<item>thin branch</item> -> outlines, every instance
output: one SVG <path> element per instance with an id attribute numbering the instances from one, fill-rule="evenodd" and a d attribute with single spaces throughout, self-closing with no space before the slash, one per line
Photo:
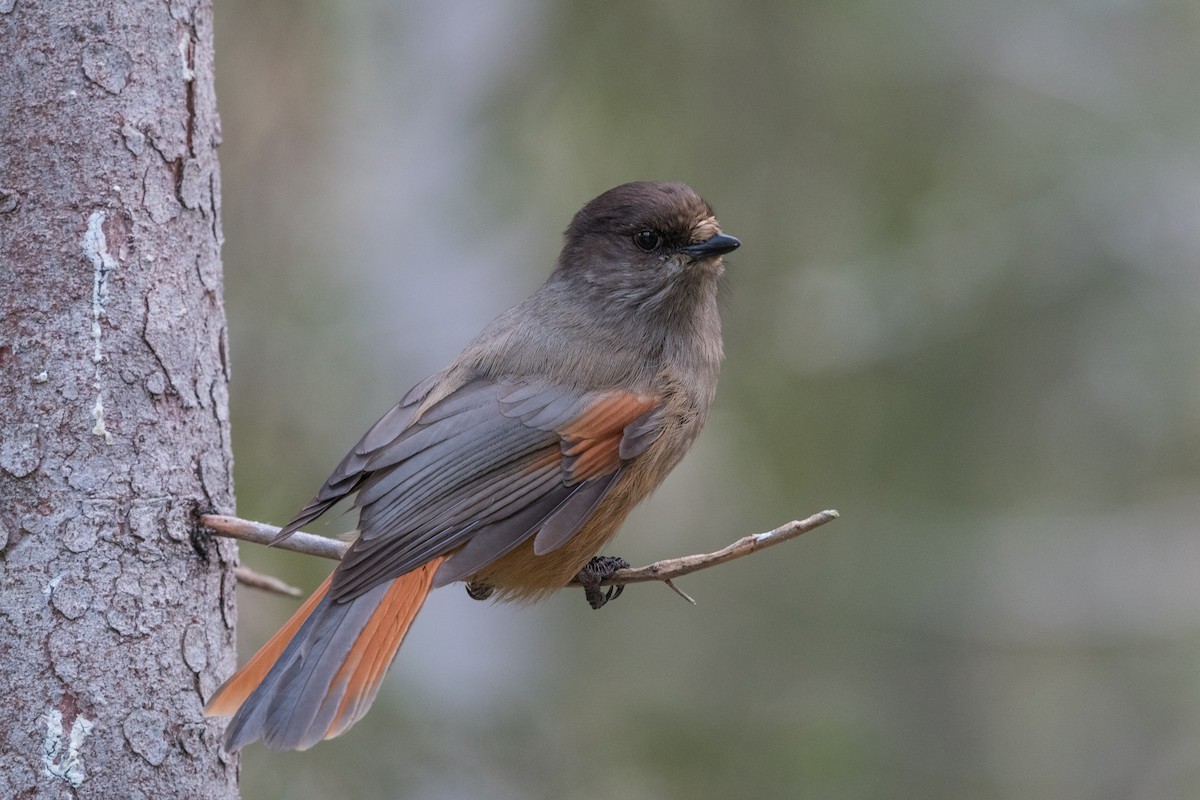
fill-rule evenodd
<path id="1" fill-rule="evenodd" d="M 832 509 L 817 513 L 803 520 L 792 521 L 770 531 L 746 536 L 715 552 L 662 560 L 643 567 L 618 570 L 600 585 L 618 585 L 654 581 L 665 581 L 740 558 L 763 549 L 795 538 L 840 517 L 840 513 Z"/>
<path id="2" fill-rule="evenodd" d="M 803 520 L 792 521 L 770 531 L 746 536 L 715 552 L 662 560 L 643 567 L 620 569 L 600 583 L 605 586 L 655 581 L 661 581 L 682 594 L 672 583 L 671 579 L 725 563 L 797 537 L 838 518 L 840 513 L 832 509 L 817 513 Z M 223 515 L 202 515 L 201 522 L 216 534 L 309 555 L 340 560 L 350 543 L 298 531 L 280 542 L 273 541 L 280 529 L 274 526 Z"/>

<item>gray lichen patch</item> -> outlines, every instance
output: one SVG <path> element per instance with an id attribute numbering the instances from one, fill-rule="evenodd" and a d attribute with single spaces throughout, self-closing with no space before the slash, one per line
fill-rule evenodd
<path id="1" fill-rule="evenodd" d="M 55 708 L 47 711 L 41 718 L 46 727 L 42 748 L 43 769 L 48 776 L 62 780 L 74 788 L 80 788 L 86 777 L 81 751 L 83 743 L 93 729 L 93 723 L 80 714 L 72 721 L 69 732 L 64 726 L 63 712 Z"/>

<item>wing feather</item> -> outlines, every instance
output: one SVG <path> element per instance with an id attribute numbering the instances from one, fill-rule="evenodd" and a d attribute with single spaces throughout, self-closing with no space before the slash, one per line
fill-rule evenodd
<path id="1" fill-rule="evenodd" d="M 535 554 L 551 553 L 573 537 L 616 482 L 629 459 L 642 452 L 661 430 L 660 397 L 616 390 L 585 392 L 543 383 L 473 379 L 437 402 L 421 405 L 435 384 L 426 380 L 383 416 L 347 455 L 311 503 L 284 530 L 289 532 L 316 517 L 347 495 L 357 491 L 360 534 L 335 572 L 329 594 L 332 602 L 343 603 L 439 557 L 446 557 L 434 580 L 437 585 L 468 577 L 535 536 Z"/>

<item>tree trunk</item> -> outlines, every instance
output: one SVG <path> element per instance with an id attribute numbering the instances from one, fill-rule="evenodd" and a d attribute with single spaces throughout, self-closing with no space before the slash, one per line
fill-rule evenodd
<path id="1" fill-rule="evenodd" d="M 202 705 L 234 663 L 234 547 L 200 537 L 195 519 L 201 510 L 233 510 L 219 224 L 219 187 L 210 0 L 0 0 L 0 450 L 0 798 L 235 798 L 237 762 L 219 753 L 220 724 L 203 718 Z"/>

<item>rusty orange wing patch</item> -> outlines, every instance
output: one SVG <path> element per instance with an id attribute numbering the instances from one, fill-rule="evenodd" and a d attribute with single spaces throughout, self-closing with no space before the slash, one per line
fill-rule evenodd
<path id="1" fill-rule="evenodd" d="M 563 468 L 568 485 L 615 472 L 622 464 L 622 445 L 626 428 L 658 409 L 660 401 L 658 397 L 625 392 L 609 392 L 602 395 L 584 409 L 582 413 L 558 429 L 562 438 Z"/>
<path id="2" fill-rule="evenodd" d="M 563 481 L 566 486 L 574 487 L 572 494 L 541 523 L 534 541 L 534 554 L 543 555 L 559 548 L 574 536 L 592 515 L 619 478 L 626 462 L 642 452 L 656 436 L 661 415 L 661 405 L 657 397 L 626 392 L 607 392 L 590 402 L 577 417 L 560 427 Z M 647 424 L 653 426 L 654 434 L 648 432 Z"/>

